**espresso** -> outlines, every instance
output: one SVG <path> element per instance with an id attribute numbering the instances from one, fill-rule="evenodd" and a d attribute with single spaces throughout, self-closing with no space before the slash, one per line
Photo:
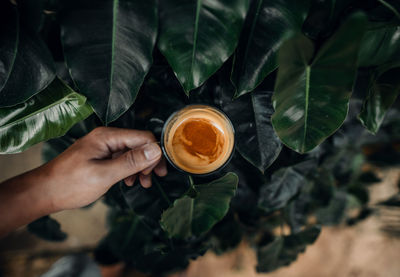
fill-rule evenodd
<path id="1" fill-rule="evenodd" d="M 167 122 L 164 130 L 163 143 L 164 149 L 170 160 L 175 166 L 190 173 L 199 174 L 205 174 L 216 170 L 222 166 L 229 158 L 232 152 L 234 143 L 234 132 L 231 124 L 224 114 L 215 109 L 208 106 L 200 105 L 189 106 L 178 112 Z"/>

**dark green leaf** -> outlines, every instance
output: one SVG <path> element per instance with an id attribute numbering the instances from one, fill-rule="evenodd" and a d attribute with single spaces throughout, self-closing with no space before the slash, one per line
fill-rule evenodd
<path id="1" fill-rule="evenodd" d="M 348 198 L 346 193 L 342 191 L 336 190 L 333 197 L 329 203 L 328 207 L 321 208 L 316 211 L 316 215 L 319 223 L 326 225 L 336 225 L 340 223 L 344 219 L 347 207 L 348 207 Z"/>
<path id="2" fill-rule="evenodd" d="M 228 213 L 222 220 L 215 225 L 211 231 L 213 237 L 212 241 L 213 245 L 213 251 L 217 254 L 221 254 L 225 252 L 238 246 L 242 240 L 243 232 L 241 227 L 235 219 L 235 217 L 232 213 Z"/>
<path id="3" fill-rule="evenodd" d="M 368 66 L 376 66 L 381 65 L 385 63 L 396 61 L 400 58 L 400 26 L 389 24 L 376 23 L 374 24 L 370 24 L 370 26 L 363 37 L 358 56 L 358 62 L 359 66 L 367 67 Z"/>
<path id="4" fill-rule="evenodd" d="M 256 167 L 263 173 L 275 160 L 281 151 L 282 146 L 272 127 L 270 119 L 273 112 L 271 97 L 273 92 L 260 91 L 256 91 L 248 95 L 235 100 L 224 106 L 224 110 L 228 115 L 232 121 L 235 129 L 236 143 L 238 152 L 247 160 Z"/>
<path id="5" fill-rule="evenodd" d="M 199 0 L 195 1 L 191 0 L 162 0 L 160 3 L 160 33 L 158 47 L 168 61 L 186 92 L 198 87 L 208 79 L 211 75 L 217 71 L 233 52 L 236 47 L 248 7 L 248 0 L 225 0 L 205 1 Z"/>
<path id="6" fill-rule="evenodd" d="M 259 208 L 268 213 L 269 213 L 284 207 L 300 190 L 307 182 L 306 176 L 308 169 L 312 162 L 306 161 L 295 166 L 281 169 L 275 172 L 272 176 L 271 182 L 265 184 L 261 187 L 260 192 L 260 197 L 258 203 Z"/>
<path id="7" fill-rule="evenodd" d="M 325 38 L 330 35 L 331 35 L 334 29 L 337 25 L 337 21 L 342 17 L 344 12 L 355 0 L 311 0 L 311 4 L 309 12 L 307 17 L 302 27 L 302 30 L 305 35 L 315 40 Z"/>
<path id="8" fill-rule="evenodd" d="M 72 90 L 61 81 L 56 78 L 51 85 L 41 92 L 26 102 L 12 107 L 0 109 L 0 153 L 14 153 L 22 151 L 37 143 L 56 137 L 61 136 L 76 123 L 86 118 L 92 113 L 92 109 L 86 102 L 86 98 Z"/>
<path id="9" fill-rule="evenodd" d="M 257 272 L 270 272 L 282 266 L 286 266 L 296 260 L 299 254 L 305 251 L 307 245 L 314 243 L 318 237 L 321 229 L 317 226 L 314 226 L 299 233 L 287 236 L 278 237 L 272 242 L 264 246 L 259 246 L 257 249 L 257 258 L 258 262 L 256 268 Z"/>
<path id="10" fill-rule="evenodd" d="M 62 241 L 66 239 L 67 235 L 67 234 L 62 231 L 61 232 L 60 224 L 55 220 L 48 216 L 45 216 L 31 223 L 27 226 L 28 231 L 45 240 L 52 241 Z"/>
<path id="11" fill-rule="evenodd" d="M 62 21 L 62 40 L 66 61 L 72 76 L 81 93 L 85 95 L 97 114 L 105 124 L 115 120 L 128 109 L 134 102 L 140 87 L 152 63 L 152 53 L 156 38 L 157 24 L 157 12 L 155 0 L 146 1 L 108 0 L 97 1 L 95 6 L 91 0 L 70 0 L 69 6 L 65 11 Z"/>
<path id="12" fill-rule="evenodd" d="M 350 17 L 340 28 L 321 48 L 312 60 L 314 49 L 312 41 L 303 36 L 298 36 L 288 41 L 282 46 L 279 56 L 280 65 L 273 100 L 275 112 L 272 116 L 272 123 L 277 134 L 283 143 L 294 150 L 301 153 L 310 151 L 321 143 L 341 126 L 347 114 L 349 100 L 356 71 L 357 54 L 367 19 L 363 14 L 357 13 Z"/>
<path id="13" fill-rule="evenodd" d="M 363 103 L 363 107 L 359 116 L 361 123 L 370 131 L 374 134 L 377 133 L 383 121 L 385 115 L 387 111 L 390 107 L 395 101 L 400 92 L 400 68 L 396 68 L 388 71 L 384 73 L 380 76 L 375 79 L 369 89 L 367 97 Z"/>
<path id="14" fill-rule="evenodd" d="M 18 30 L 13 30 L 18 37 L 17 40 L 18 44 L 16 50 L 14 45 L 10 48 L 10 43 L 12 44 L 12 38 L 4 44 L 4 50 L 2 42 L 1 46 L 0 59 L 3 59 L 3 54 L 9 58 L 4 60 L 6 73 L 0 73 L 0 88 L 4 86 L 0 92 L 0 107 L 7 107 L 22 103 L 41 91 L 51 83 L 55 76 L 55 66 L 51 54 L 44 43 L 37 34 L 25 31 L 24 29 L 18 27 Z M 9 25 L 12 29 L 12 24 Z"/>
<path id="15" fill-rule="evenodd" d="M 296 32 L 300 30 L 307 13 L 309 1 L 283 0 L 274 1 L 260 0 L 255 0 L 246 20 L 246 26 L 243 31 L 236 55 L 232 75 L 232 80 L 236 88 L 235 97 L 240 96 L 255 89 L 267 75 L 277 68 L 277 53 L 282 43 Z"/>
<path id="16" fill-rule="evenodd" d="M 16 57 L 18 45 L 19 28 L 19 24 L 18 15 L 15 7 L 8 1 L 1 1 L 0 6 L 0 65 L 0 92 L 6 83 L 11 73 L 12 68 Z"/>
<path id="17" fill-rule="evenodd" d="M 170 208 L 165 211 L 162 215 L 160 223 L 163 229 L 167 231 L 170 237 L 187 238 L 194 235 L 197 236 L 209 231 L 213 226 L 225 216 L 228 211 L 230 202 L 235 193 L 239 179 L 235 173 L 229 173 L 224 176 L 207 184 L 195 185 L 195 189 L 197 192 L 196 198 L 192 198 L 186 195 L 176 200 Z"/>

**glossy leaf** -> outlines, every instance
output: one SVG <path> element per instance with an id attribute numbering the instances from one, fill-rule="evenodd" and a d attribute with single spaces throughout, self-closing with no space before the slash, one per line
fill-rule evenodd
<path id="1" fill-rule="evenodd" d="M 400 26 L 390 24 L 374 23 L 376 24 L 371 24 L 367 31 L 366 31 L 361 44 L 359 52 L 359 58 L 358 65 L 364 67 L 381 65 L 385 63 L 392 62 L 400 59 Z M 400 62 L 397 63 L 400 65 Z"/>
<path id="2" fill-rule="evenodd" d="M 85 95 L 97 114 L 105 124 L 115 120 L 126 111 L 134 102 L 140 87 L 152 63 L 152 53 L 155 42 L 157 29 L 157 12 L 155 0 L 144 1 L 138 0 L 133 1 L 123 0 L 107 0 L 97 1 L 95 6 L 90 0 L 75 0 L 70 2 L 62 17 L 61 30 L 65 58 L 73 79 L 81 93 Z"/>
<path id="3" fill-rule="evenodd" d="M 1 49 L 0 59 L 3 59 L 3 55 L 11 57 L 8 62 L 5 60 L 5 67 L 7 74 L 0 73 L 0 89 L 1 87 L 1 82 L 5 82 L 0 92 L 0 107 L 6 107 L 22 103 L 30 98 L 48 86 L 53 80 L 55 76 L 55 66 L 51 54 L 44 43 L 37 34 L 25 30 L 19 27 L 21 19 L 19 20 L 17 30 L 13 30 L 17 36 L 17 48 L 13 47 L 9 48 L 10 41 L 4 44 L 0 44 Z M 14 62 L 10 63 L 11 59 Z M 2 75 L 7 77 L 1 77 Z"/>
<path id="4" fill-rule="evenodd" d="M 374 134 L 378 133 L 379 128 L 383 121 L 386 113 L 393 103 L 394 103 L 400 92 L 400 68 L 395 68 L 384 73 L 375 80 L 373 82 L 369 89 L 367 97 L 363 103 L 363 107 L 359 116 L 361 123 L 370 131 Z"/>
<path id="5" fill-rule="evenodd" d="M 318 237 L 320 232 L 321 228 L 317 226 L 313 226 L 299 233 L 287 236 L 278 237 L 273 241 L 271 243 L 264 246 L 258 247 L 257 252 L 257 258 L 258 262 L 256 268 L 257 272 L 270 272 L 282 266 L 286 266 L 290 264 L 297 259 L 297 256 L 301 253 L 305 251 L 307 245 L 314 243 Z"/>
<path id="6" fill-rule="evenodd" d="M 260 190 L 260 194 L 258 202 L 258 207 L 264 211 L 264 212 L 269 213 L 282 208 L 287 205 L 290 200 L 294 197 L 307 182 L 306 176 L 308 172 L 315 168 L 315 165 L 313 161 L 306 161 L 292 167 L 284 168 L 280 169 L 272 174 L 271 181 L 272 182 L 266 183 L 262 186 Z"/>
<path id="7" fill-rule="evenodd" d="M 186 93 L 204 83 L 211 75 L 217 71 L 233 52 L 236 47 L 248 7 L 248 0 L 199 0 L 195 1 L 191 0 L 164 0 L 160 2 L 160 32 L 158 46 L 160 50 L 169 62 Z"/>
<path id="8" fill-rule="evenodd" d="M 273 112 L 271 97 L 273 92 L 263 91 L 255 91 L 248 95 L 237 99 L 224 106 L 224 111 L 227 113 L 234 125 L 236 137 L 236 150 L 247 160 L 262 172 L 263 172 L 275 161 L 281 150 L 282 146 L 272 127 L 270 118 Z"/>
<path id="9" fill-rule="evenodd" d="M 42 239 L 50 241 L 62 241 L 66 239 L 67 235 L 67 234 L 62 231 L 61 232 L 60 224 L 54 219 L 48 216 L 45 216 L 27 225 L 27 230 Z"/>
<path id="10" fill-rule="evenodd" d="M 274 1 L 260 0 L 255 0 L 246 20 L 246 26 L 243 31 L 239 45 L 235 56 L 235 60 L 232 75 L 232 81 L 236 88 L 235 98 L 255 89 L 263 80 L 267 75 L 277 68 L 278 64 L 277 59 L 277 53 L 282 43 L 292 35 L 300 30 L 308 11 L 308 5 L 309 1 L 283 0 Z"/>
<path id="11" fill-rule="evenodd" d="M 198 236 L 208 231 L 219 221 L 225 216 L 228 211 L 230 202 L 236 191 L 238 182 L 237 174 L 229 173 L 224 176 L 207 184 L 194 185 L 197 195 L 193 198 L 186 195 L 174 201 L 173 205 L 162 214 L 160 223 L 163 229 L 167 232 L 170 237 L 183 238 L 188 238 L 192 236 Z"/>
<path id="12" fill-rule="evenodd" d="M 77 122 L 83 120 L 92 113 L 91 107 L 87 105 L 85 97 L 73 91 L 57 78 L 49 87 L 26 102 L 9 108 L 0 108 L 0 153 L 14 153 L 22 151 L 37 143 L 62 135 Z"/>
<path id="13" fill-rule="evenodd" d="M 350 17 L 330 39 L 324 44 L 313 59 L 314 48 L 313 43 L 305 37 L 300 35 L 286 42 L 280 51 L 279 58 L 280 63 L 273 101 L 275 112 L 272 116 L 272 123 L 277 134 L 283 143 L 295 151 L 302 153 L 308 152 L 320 144 L 340 127 L 347 115 L 349 100 L 356 71 L 357 54 L 367 20 L 363 14 L 357 13 Z"/>
<path id="14" fill-rule="evenodd" d="M 302 27 L 302 30 L 305 35 L 314 40 L 329 37 L 337 26 L 337 22 L 344 16 L 343 14 L 346 9 L 357 0 L 311 0 L 310 10 L 304 23 Z"/>
<path id="15" fill-rule="evenodd" d="M 0 71 L 0 94 L 3 87 L 6 83 L 8 79 L 10 74 L 16 57 L 18 45 L 19 20 L 16 8 L 8 1 L 1 1 L 0 6 Z"/>

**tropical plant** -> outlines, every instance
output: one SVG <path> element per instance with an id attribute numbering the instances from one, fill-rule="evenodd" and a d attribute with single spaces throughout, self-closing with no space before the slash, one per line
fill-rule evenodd
<path id="1" fill-rule="evenodd" d="M 393 0 L 269 0 L 150 0 L 146 1 L 132 0 L 23 0 L 11 1 L 1 0 L 0 8 L 0 153 L 17 153 L 41 141 L 47 141 L 42 152 L 46 161 L 52 159 L 76 140 L 100 125 L 152 130 L 159 138 L 164 121 L 172 112 L 188 104 L 201 103 L 219 107 L 229 116 L 235 127 L 236 150 L 233 159 L 222 171 L 207 177 L 189 176 L 170 167 L 167 177 L 153 176 L 153 188 L 145 189 L 137 185 L 129 188 L 120 183 L 114 185 L 103 198 L 109 209 L 108 221 L 109 231 L 94 253 L 99 263 L 123 261 L 140 271 L 160 274 L 185 268 L 190 261 L 210 249 L 218 253 L 234 248 L 243 238 L 256 248 L 258 260 L 257 271 L 267 272 L 291 263 L 306 247 L 317 239 L 321 225 L 353 224 L 370 213 L 366 183 L 377 180 L 373 172 L 362 172 L 362 166 L 366 161 L 384 164 L 399 162 L 398 144 L 400 133 L 398 106 L 390 109 L 400 91 L 400 4 Z M 67 237 L 55 220 L 48 216 L 29 224 L 28 229 L 42 238 L 57 241 Z M 358 210 L 360 214 L 350 216 L 348 210 Z"/>

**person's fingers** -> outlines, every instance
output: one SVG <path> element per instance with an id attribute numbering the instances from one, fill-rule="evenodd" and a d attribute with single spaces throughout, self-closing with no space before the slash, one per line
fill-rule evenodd
<path id="1" fill-rule="evenodd" d="M 99 159 L 104 158 L 116 152 L 123 151 L 127 149 L 133 149 L 144 144 L 155 142 L 156 140 L 154 136 L 151 132 L 147 131 L 127 129 L 108 127 L 98 127 L 88 134 L 82 141 L 90 145 L 92 150 L 97 150 L 93 154 L 95 158 Z"/>
<path id="2" fill-rule="evenodd" d="M 149 175 L 153 169 L 157 166 L 158 163 L 156 163 L 151 166 L 145 169 L 140 173 L 144 175 Z"/>
<path id="3" fill-rule="evenodd" d="M 133 184 L 134 184 L 137 177 L 136 173 L 135 175 L 132 175 L 125 178 L 124 181 L 127 186 L 133 186 Z"/>
<path id="4" fill-rule="evenodd" d="M 146 188 L 150 188 L 152 184 L 151 179 L 151 175 L 146 175 L 140 174 L 139 177 L 140 185 L 141 183 L 142 187 Z"/>
<path id="5" fill-rule="evenodd" d="M 155 174 L 156 174 L 161 177 L 166 176 L 168 172 L 167 169 L 166 159 L 165 158 L 161 158 L 160 162 L 155 166 L 154 170 Z"/>
<path id="6" fill-rule="evenodd" d="M 103 176 L 108 178 L 111 183 L 115 183 L 127 177 L 135 174 L 142 171 L 147 168 L 152 166 L 158 162 L 161 156 L 161 150 L 159 146 L 155 143 L 149 143 L 142 146 L 126 152 L 117 158 L 98 161 L 97 162 L 100 167 L 97 168 Z"/>

